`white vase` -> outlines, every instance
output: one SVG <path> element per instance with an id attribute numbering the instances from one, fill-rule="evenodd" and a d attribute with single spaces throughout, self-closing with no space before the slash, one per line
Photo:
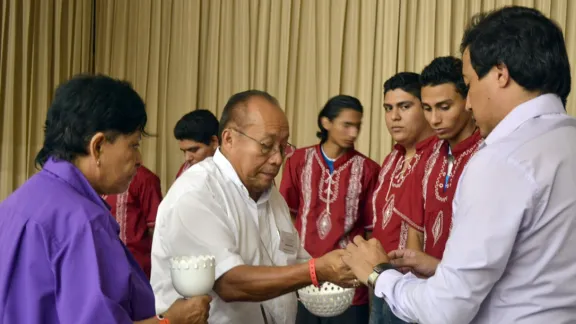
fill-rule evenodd
<path id="1" fill-rule="evenodd" d="M 201 255 L 203 256 L 187 256 L 174 257 L 170 259 L 172 283 L 177 292 L 184 297 L 191 297 L 205 295 L 212 291 L 215 280 L 215 256 Z"/>

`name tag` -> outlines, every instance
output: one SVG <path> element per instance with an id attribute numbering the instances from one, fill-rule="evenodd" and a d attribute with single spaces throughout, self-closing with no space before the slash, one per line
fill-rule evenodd
<path id="1" fill-rule="evenodd" d="M 292 254 L 290 255 L 296 254 L 298 248 L 297 243 L 297 238 L 296 234 L 291 232 L 279 231 L 280 237 L 280 245 L 279 249 L 283 252 L 287 254 Z"/>

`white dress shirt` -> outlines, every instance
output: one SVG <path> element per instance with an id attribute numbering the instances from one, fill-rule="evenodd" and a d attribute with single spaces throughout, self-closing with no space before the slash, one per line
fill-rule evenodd
<path id="1" fill-rule="evenodd" d="M 165 311 L 177 298 L 181 298 L 173 288 L 170 271 L 170 257 L 177 256 L 214 255 L 216 259 L 216 279 L 235 267 L 241 265 L 270 265 L 281 266 L 293 264 L 307 260 L 311 257 L 301 247 L 296 230 L 292 224 L 288 207 L 277 189 L 273 187 L 256 202 L 249 197 L 249 193 L 240 180 L 229 161 L 217 150 L 215 156 L 207 159 L 191 167 L 176 180 L 159 206 L 152 248 L 152 260 L 151 283 L 156 297 L 156 311 L 160 313 Z M 242 302 L 226 303 L 212 292 L 213 299 L 211 306 L 209 323 L 215 324 L 228 323 L 232 324 L 237 323 L 263 324 L 264 320 L 259 302 Z M 294 324 L 297 307 L 296 293 L 290 293 L 262 303 L 269 324 Z M 281 237 L 289 236 L 296 243 L 294 251 L 280 250 Z"/>
<path id="2" fill-rule="evenodd" d="M 460 180 L 453 203 L 453 229 L 447 243 L 443 258 L 434 276 L 425 281 L 390 269 L 379 276 L 376 285 L 376 295 L 384 297 L 396 315 L 406 321 L 434 324 L 464 324 L 468 323 L 503 324 L 551 324 L 576 323 L 576 120 L 566 114 L 560 98 L 547 93 L 518 106 L 494 129 L 480 149 L 468 164 Z"/>

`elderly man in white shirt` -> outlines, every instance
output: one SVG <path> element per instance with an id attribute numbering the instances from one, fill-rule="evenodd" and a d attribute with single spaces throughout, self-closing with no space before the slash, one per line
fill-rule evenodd
<path id="1" fill-rule="evenodd" d="M 507 7 L 474 19 L 464 36 L 462 44 L 465 81 L 469 84 L 468 107 L 473 113 L 485 142 L 469 163 L 461 178 L 453 204 L 454 225 L 441 262 L 416 251 L 392 251 L 388 257 L 378 243 L 357 237 L 347 249 L 351 254 L 343 258 L 361 280 L 374 287 L 376 296 L 385 298 L 395 314 L 405 321 L 432 324 L 500 324 L 576 323 L 576 120 L 566 115 L 564 106 L 571 86 L 570 68 L 562 32 L 553 22 L 536 10 L 519 7 Z M 412 266 L 412 273 L 403 275 L 392 266 Z M 425 279 L 417 278 L 414 274 L 429 276 Z"/>
<path id="2" fill-rule="evenodd" d="M 151 283 L 155 294 L 157 312 L 162 314 L 179 296 L 172 286 L 169 261 L 172 256 L 214 255 L 216 259 L 216 280 L 210 314 L 209 323 L 294 324 L 297 306 L 295 290 L 319 281 L 327 281 L 348 287 L 360 285 L 352 272 L 341 260 L 344 250 L 336 250 L 313 261 L 301 246 L 297 233 L 292 224 L 288 207 L 273 183 L 285 158 L 293 148 L 288 142 L 289 128 L 286 117 L 275 98 L 262 91 L 250 90 L 232 96 L 224 109 L 220 123 L 220 146 L 215 155 L 191 167 L 176 180 L 159 207 L 153 241 Z"/>

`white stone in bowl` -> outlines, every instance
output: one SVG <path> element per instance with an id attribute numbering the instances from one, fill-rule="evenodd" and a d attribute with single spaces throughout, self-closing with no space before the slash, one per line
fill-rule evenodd
<path id="1" fill-rule="evenodd" d="M 184 297 L 191 297 L 205 295 L 209 293 L 212 289 L 215 281 L 215 256 L 202 255 L 200 256 L 185 256 L 173 257 L 170 259 L 172 283 L 177 292 Z"/>
<path id="2" fill-rule="evenodd" d="M 330 317 L 337 316 L 343 313 L 351 306 L 355 292 L 355 288 L 343 288 L 332 283 L 327 282 L 322 284 L 319 289 L 313 285 L 307 286 L 298 290 L 298 296 L 303 305 L 313 314 L 320 317 Z"/>

